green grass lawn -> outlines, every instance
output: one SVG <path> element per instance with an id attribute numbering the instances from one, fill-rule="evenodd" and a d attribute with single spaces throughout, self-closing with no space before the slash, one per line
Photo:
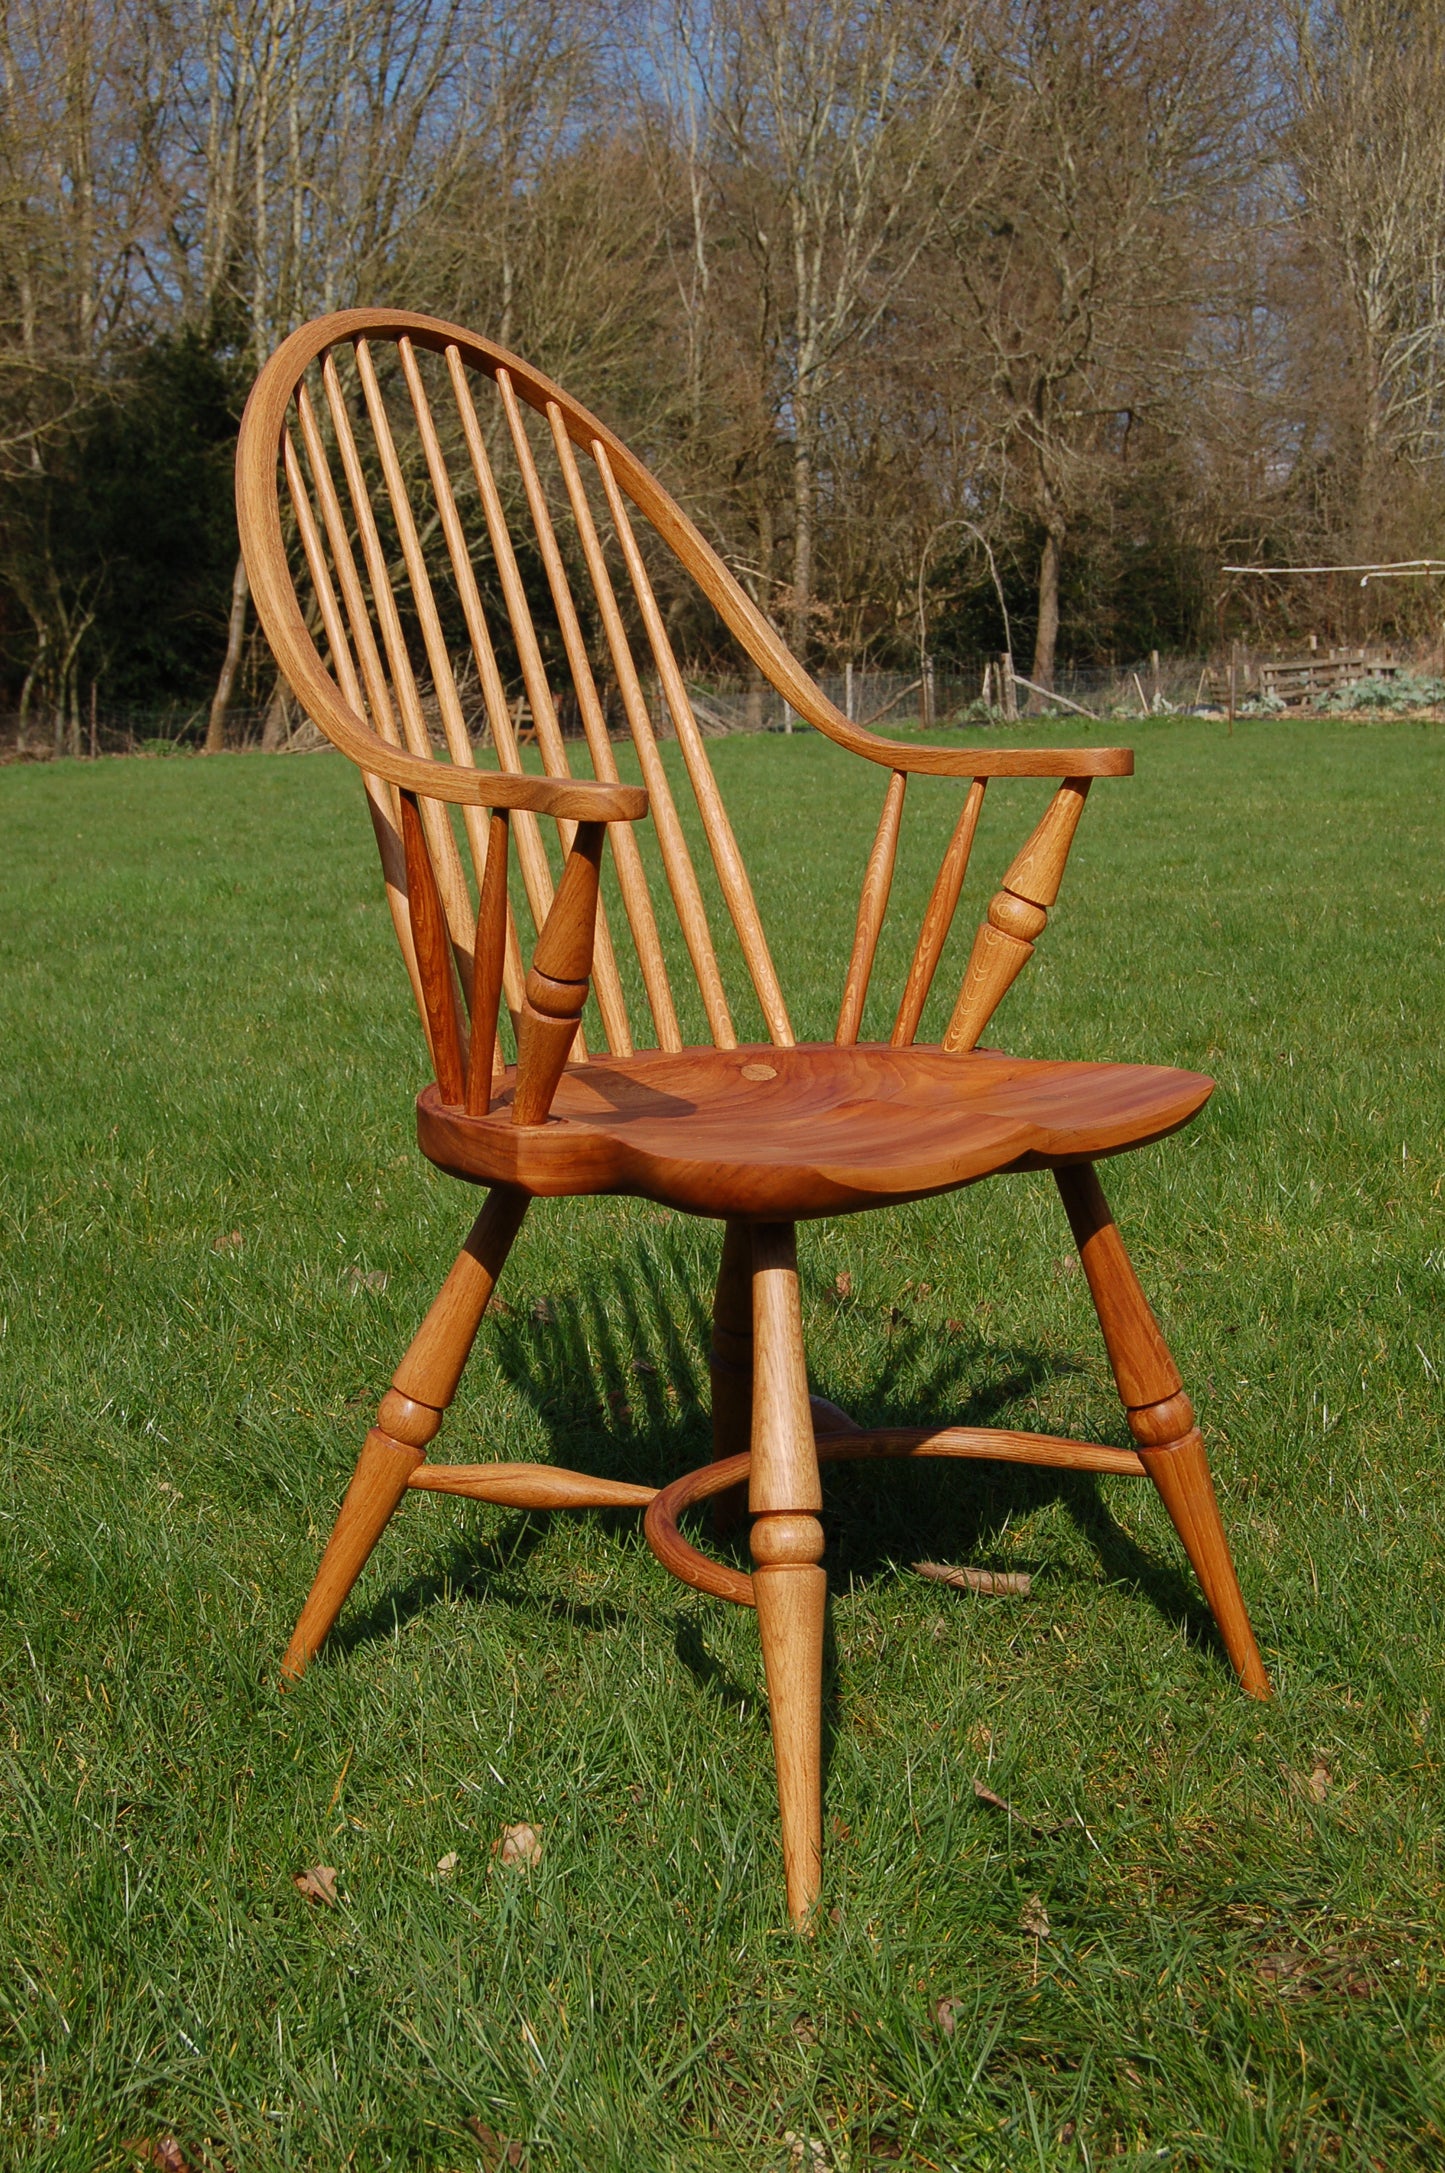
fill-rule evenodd
<path id="1" fill-rule="evenodd" d="M 671 1583 L 628 1516 L 536 1518 L 428 1497 L 406 1504 L 305 1683 L 282 1697 L 276 1665 L 366 1424 L 477 1203 L 418 1159 L 409 1104 L 424 1067 L 355 780 L 338 757 L 113 762 L 0 770 L 0 1141 L 4 1844 L 0 1994 L 0 2163 L 65 2173 L 136 2163 L 127 2143 L 176 2136 L 197 2167 L 861 2173 L 863 2168 L 1438 2168 L 1445 2160 L 1443 1380 L 1445 1373 L 1445 727 L 1159 721 L 1135 726 L 1139 776 L 1095 787 L 1058 913 L 994 1033 L 1021 1052 L 1150 1059 L 1210 1070 L 1219 1092 L 1191 1130 L 1106 1171 L 1115 1207 L 1197 1402 L 1277 1702 L 1239 1694 L 1165 1517 L 1141 1483 L 983 1467 L 855 1469 L 830 1480 L 825 1909 L 815 1941 L 787 1933 L 755 1620 Z M 803 1233 L 813 1385 L 872 1422 L 957 1417 L 1127 1441 L 1053 1185 L 1041 1174 Z M 716 1231 L 633 1201 L 535 1210 L 440 1447 L 456 1459 L 518 1455 L 657 1481 L 707 1457 L 704 1342 Z M 715 748 L 800 1032 L 830 1032 L 882 776 L 805 733 Z M 958 793 L 918 783 L 878 982 L 894 992 Z M 970 927 L 1042 793 L 995 788 L 965 902 Z M 910 1576 L 918 1555 L 1033 1570 L 1029 1599 L 962 1599 Z M 530 1874 L 503 1867 L 492 1845 L 523 1819 L 545 1842 Z M 335 1865 L 340 1905 L 307 1903 L 293 1874 Z"/>

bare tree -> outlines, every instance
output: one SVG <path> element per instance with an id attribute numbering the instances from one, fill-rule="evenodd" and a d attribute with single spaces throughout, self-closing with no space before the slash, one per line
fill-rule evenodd
<path id="1" fill-rule="evenodd" d="M 988 176 L 975 211 L 951 226 L 952 259 L 965 307 L 959 335 L 985 366 L 979 390 L 991 409 L 1005 493 L 1017 495 L 1040 534 L 1033 680 L 1050 688 L 1059 630 L 1061 561 L 1075 511 L 1097 483 L 1100 459 L 1178 383 L 1219 259 L 1218 243 L 1247 133 L 1249 48 L 1240 17 L 1218 0 L 1155 0 L 1146 9 L 1118 0 L 1014 0 L 1001 27 L 986 93 L 999 118 L 982 143 Z"/>
<path id="2" fill-rule="evenodd" d="M 26 724 L 36 705 L 52 714 L 56 749 L 80 749 L 79 695 L 85 646 L 92 635 L 105 568 L 95 563 L 79 571 L 55 546 L 48 514 L 58 452 L 90 407 L 104 396 L 109 367 L 153 298 L 147 246 L 160 218 L 163 190 L 151 115 L 160 94 L 165 65 L 164 42 L 149 0 L 67 1 L 12 0 L 0 13 L 0 471 L 15 499 L 0 536 L 5 578 L 34 634 L 21 694 Z"/>
<path id="3" fill-rule="evenodd" d="M 788 614 L 795 647 L 807 651 L 815 588 L 815 536 L 820 442 L 829 392 L 846 353 L 865 345 L 897 300 L 950 204 L 968 161 L 939 159 L 942 143 L 967 131 L 963 116 L 973 44 L 966 11 L 921 0 L 880 8 L 870 0 L 727 0 L 717 9 L 726 47 L 724 126 L 731 160 L 759 184 L 742 231 L 759 260 L 760 285 L 783 299 L 776 323 L 777 402 L 792 452 L 792 559 Z"/>
<path id="4" fill-rule="evenodd" d="M 1445 95 L 1445 15 L 1391 0 L 1287 0 L 1279 65 L 1283 112 L 1281 177 L 1295 258 L 1291 296 L 1297 397 L 1314 422 L 1308 453 L 1318 454 L 1322 432 L 1346 492 L 1335 539 L 1351 557 L 1368 556 L 1398 540 L 1403 497 L 1436 466 L 1445 447 Z"/>
<path id="5" fill-rule="evenodd" d="M 174 281 L 196 317 L 238 321 L 248 355 L 258 364 L 279 336 L 315 309 L 339 306 L 383 285 L 398 246 L 463 155 L 472 88 L 462 0 L 193 0 L 170 14 L 175 55 L 173 213 L 168 229 Z M 232 591 L 227 648 L 205 735 L 208 752 L 221 747 L 245 635 L 246 575 L 238 559 Z"/>

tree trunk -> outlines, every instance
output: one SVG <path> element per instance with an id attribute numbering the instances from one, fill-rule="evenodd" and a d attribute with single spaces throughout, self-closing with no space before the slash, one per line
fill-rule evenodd
<path id="1" fill-rule="evenodd" d="M 225 723 L 239 664 L 244 637 L 249 589 L 244 560 L 238 557 L 233 580 L 226 653 L 210 711 L 203 752 L 210 753 L 223 750 L 225 737 Z"/>
<path id="2" fill-rule="evenodd" d="M 1037 590 L 1038 614 L 1035 646 L 1030 676 L 1037 687 L 1052 690 L 1059 623 L 1059 587 L 1061 552 L 1064 530 L 1062 522 L 1054 521 L 1047 527 L 1040 559 Z M 1029 707 L 1036 708 L 1039 703 L 1038 695 L 1031 695 Z"/>
<path id="3" fill-rule="evenodd" d="M 284 750 L 289 734 L 289 725 L 285 681 L 279 674 L 264 715 L 260 750 L 273 753 Z"/>
<path id="4" fill-rule="evenodd" d="M 799 399 L 797 406 L 793 476 L 794 484 L 794 530 L 790 645 L 800 662 L 807 663 L 809 625 L 811 606 L 813 543 L 813 465 L 811 455 L 810 422 L 805 403 Z"/>

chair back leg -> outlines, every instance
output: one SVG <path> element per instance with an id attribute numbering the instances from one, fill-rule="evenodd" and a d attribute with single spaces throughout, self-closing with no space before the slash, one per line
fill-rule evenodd
<path id="1" fill-rule="evenodd" d="M 821 1887 L 821 1715 L 826 1576 L 822 1568 L 821 1489 L 806 1373 L 793 1225 L 768 1224 L 753 1229 L 754 1374 L 749 1491 L 754 1594 L 767 1684 L 778 1784 L 788 1908 L 795 1929 L 806 1931 Z"/>
<path id="2" fill-rule="evenodd" d="M 459 1255 L 394 1376 L 378 1412 L 378 1424 L 369 1431 L 337 1519 L 281 1665 L 282 1681 L 299 1679 L 324 1640 L 436 1434 L 458 1386 L 482 1318 L 529 1204 L 526 1195 L 498 1186 L 489 1195 Z"/>
<path id="3" fill-rule="evenodd" d="M 1243 1688 L 1255 1698 L 1272 1696 L 1233 1563 L 1215 1495 L 1204 1445 L 1179 1373 L 1130 1260 L 1092 1164 L 1056 1168 L 1055 1177 L 1086 1274 L 1118 1389 L 1142 1463 L 1157 1489 L 1187 1553 Z"/>

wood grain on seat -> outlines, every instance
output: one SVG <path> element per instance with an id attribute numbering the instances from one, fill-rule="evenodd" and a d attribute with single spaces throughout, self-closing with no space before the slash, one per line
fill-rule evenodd
<path id="1" fill-rule="evenodd" d="M 813 1044 L 639 1053 L 626 1060 L 596 1059 L 563 1072 L 547 1123 L 520 1127 L 510 1121 L 513 1074 L 500 1078 L 493 1114 L 479 1121 L 445 1105 L 433 1086 L 418 1101 L 418 1137 L 427 1158 L 452 1174 L 545 1197 L 591 1192 L 633 1192 L 692 1213 L 789 1220 L 870 1208 L 951 1188 L 1003 1170 L 1105 1156 L 1165 1135 L 1187 1122 L 1209 1097 L 1213 1082 L 1202 1075 L 1163 1067 L 1029 1060 L 991 1052 L 952 1054 L 935 1047 Z"/>

